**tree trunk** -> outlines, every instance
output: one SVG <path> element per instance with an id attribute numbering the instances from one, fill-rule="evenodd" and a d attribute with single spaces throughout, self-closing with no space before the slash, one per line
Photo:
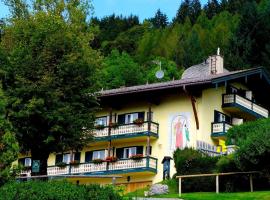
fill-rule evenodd
<path id="1" fill-rule="evenodd" d="M 40 165 L 39 172 L 32 172 L 32 168 L 31 171 L 31 176 L 46 175 L 47 175 L 47 161 L 49 156 L 49 152 L 40 150 L 31 150 L 32 154 L 31 152 L 32 158 L 32 163 L 33 165 L 33 160 L 38 160 L 40 161 Z"/>

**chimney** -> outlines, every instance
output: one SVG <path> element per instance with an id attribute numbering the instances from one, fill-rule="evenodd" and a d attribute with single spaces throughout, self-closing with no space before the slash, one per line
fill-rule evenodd
<path id="1" fill-rule="evenodd" d="M 220 48 L 218 48 L 217 51 L 217 55 L 213 55 L 209 57 L 209 62 L 208 60 L 209 66 L 209 71 L 211 75 L 213 75 L 223 73 L 223 68 L 224 70 L 223 63 L 223 58 L 220 54 Z"/>

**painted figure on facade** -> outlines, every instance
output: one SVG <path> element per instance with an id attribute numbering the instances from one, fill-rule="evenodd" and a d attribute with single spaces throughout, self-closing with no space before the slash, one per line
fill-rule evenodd
<path id="1" fill-rule="evenodd" d="M 182 115 L 177 115 L 173 117 L 171 121 L 171 149 L 174 150 L 178 148 L 182 149 L 183 148 L 187 146 L 190 141 L 189 131 L 188 126 L 188 121 L 186 116 Z"/>

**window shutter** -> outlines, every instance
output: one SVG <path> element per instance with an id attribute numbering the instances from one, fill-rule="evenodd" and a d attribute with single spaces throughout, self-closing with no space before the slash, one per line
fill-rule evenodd
<path id="1" fill-rule="evenodd" d="M 80 158 L 81 154 L 80 152 L 76 152 L 74 156 L 74 160 L 78 161 L 79 162 L 80 162 Z"/>
<path id="2" fill-rule="evenodd" d="M 25 158 L 22 158 L 18 159 L 18 164 L 24 166 L 25 166 Z"/>
<path id="3" fill-rule="evenodd" d="M 125 116 L 123 113 L 122 115 L 118 115 L 118 124 L 125 124 Z"/>
<path id="4" fill-rule="evenodd" d="M 214 114 L 214 122 L 219 122 L 219 111 L 218 113 L 215 109 Z"/>
<path id="5" fill-rule="evenodd" d="M 231 117 L 226 115 L 225 116 L 226 122 L 231 123 Z"/>
<path id="6" fill-rule="evenodd" d="M 56 164 L 63 161 L 63 154 L 58 154 L 56 155 L 55 164 Z"/>
<path id="7" fill-rule="evenodd" d="M 116 151 L 116 157 L 120 159 L 123 158 L 123 150 L 125 149 L 121 148 L 117 148 Z"/>
<path id="8" fill-rule="evenodd" d="M 137 151 L 136 153 L 139 154 L 143 154 L 143 146 L 137 146 L 136 152 Z"/>
<path id="9" fill-rule="evenodd" d="M 85 162 L 89 162 L 92 161 L 93 155 L 93 151 L 88 151 L 90 152 L 85 152 Z"/>
<path id="10" fill-rule="evenodd" d="M 146 120 L 144 118 L 144 114 L 146 113 L 143 112 L 139 112 L 138 114 L 138 118 L 141 119 Z"/>

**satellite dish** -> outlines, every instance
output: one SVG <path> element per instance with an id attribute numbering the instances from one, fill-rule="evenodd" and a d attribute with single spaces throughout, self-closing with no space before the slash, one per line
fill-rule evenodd
<path id="1" fill-rule="evenodd" d="M 164 72 L 162 70 L 158 70 L 160 71 L 157 71 L 155 75 L 157 77 L 155 78 L 162 79 L 164 76 Z"/>

